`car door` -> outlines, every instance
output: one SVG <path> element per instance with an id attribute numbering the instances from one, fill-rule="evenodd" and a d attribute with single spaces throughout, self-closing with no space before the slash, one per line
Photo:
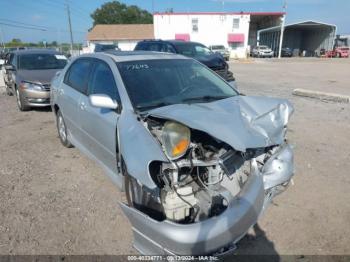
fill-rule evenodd
<path id="1" fill-rule="evenodd" d="M 88 145 L 89 152 L 111 173 L 114 175 L 118 173 L 118 154 L 117 125 L 119 117 L 118 110 L 114 110 L 110 109 L 93 107 L 90 103 L 88 96 L 82 95 L 80 99 L 79 112 L 81 128 L 84 140 Z M 114 76 L 110 67 L 106 62 L 96 59 L 94 65 L 89 81 L 88 88 L 88 95 L 95 94 L 104 94 L 109 96 L 114 100 L 118 102 L 120 108 L 121 104 Z"/>
<path id="2" fill-rule="evenodd" d="M 80 128 L 80 118 L 78 110 L 79 103 L 81 95 L 86 95 L 87 91 L 88 77 L 92 68 L 93 60 L 88 58 L 80 58 L 75 61 L 69 68 L 66 73 L 62 84 L 57 91 L 57 100 L 62 114 L 65 120 L 66 125 L 73 144 L 81 149 L 85 149 Z"/>

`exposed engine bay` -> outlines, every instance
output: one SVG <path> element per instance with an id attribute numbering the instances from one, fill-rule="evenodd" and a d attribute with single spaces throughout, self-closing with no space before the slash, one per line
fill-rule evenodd
<path id="1" fill-rule="evenodd" d="M 252 168 L 256 168 L 262 172 L 265 164 L 280 146 L 271 146 L 264 148 L 248 149 L 244 152 L 237 151 L 227 144 L 201 131 L 189 128 L 177 122 L 154 117 L 147 117 L 144 121 L 144 125 L 159 142 L 170 161 L 168 163 L 155 161 L 149 164 L 150 175 L 158 187 L 159 191 L 147 192 L 153 196 L 146 198 L 153 200 L 146 203 L 138 203 L 140 210 L 144 210 L 141 205 L 146 205 L 150 216 L 159 221 L 166 219 L 181 224 L 188 224 L 203 221 L 211 217 L 217 216 L 224 212 L 233 200 L 237 198 L 252 172 Z M 287 186 L 288 182 L 280 186 Z"/>

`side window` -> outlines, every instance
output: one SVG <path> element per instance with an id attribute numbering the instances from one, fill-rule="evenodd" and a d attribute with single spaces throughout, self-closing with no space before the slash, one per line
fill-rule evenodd
<path id="1" fill-rule="evenodd" d="M 157 43 L 151 43 L 148 45 L 148 49 L 146 50 L 151 51 L 155 51 L 157 52 L 161 51 L 161 44 Z"/>
<path id="2" fill-rule="evenodd" d="M 70 86 L 80 92 L 84 94 L 88 93 L 87 92 L 87 82 L 91 66 L 91 60 L 87 59 L 79 59 L 73 63 L 67 72 L 65 76 L 64 83 Z"/>
<path id="3" fill-rule="evenodd" d="M 117 101 L 121 101 L 120 100 L 116 84 L 115 83 L 114 77 L 112 72 L 110 68 L 106 63 L 102 62 L 96 62 L 96 64 L 89 82 L 89 94 L 104 94 L 109 96 L 113 99 Z"/>
<path id="4" fill-rule="evenodd" d="M 138 43 L 135 48 L 136 52 L 138 50 L 146 50 L 147 46 L 143 43 Z"/>
<path id="5" fill-rule="evenodd" d="M 169 44 L 164 43 L 164 44 L 161 45 L 161 50 L 160 50 L 161 52 L 176 53 L 175 49 Z"/>

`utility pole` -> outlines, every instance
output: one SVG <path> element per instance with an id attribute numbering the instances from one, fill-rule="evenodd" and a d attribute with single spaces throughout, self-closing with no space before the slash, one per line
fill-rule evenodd
<path id="1" fill-rule="evenodd" d="M 5 43 L 4 36 L 1 25 L 0 27 L 0 34 L 2 42 L 3 48 L 4 50 L 5 48 Z"/>
<path id="2" fill-rule="evenodd" d="M 70 10 L 69 5 L 67 0 L 66 2 L 66 6 L 68 19 L 69 29 L 70 34 L 71 50 L 71 55 L 73 55 L 73 38 L 72 27 L 71 23 Z"/>
<path id="3" fill-rule="evenodd" d="M 279 43 L 279 47 L 278 58 L 280 59 L 281 57 L 283 41 L 285 25 L 286 16 L 287 0 L 284 0 L 283 10 L 284 14 L 282 18 L 281 25 L 280 39 Z"/>

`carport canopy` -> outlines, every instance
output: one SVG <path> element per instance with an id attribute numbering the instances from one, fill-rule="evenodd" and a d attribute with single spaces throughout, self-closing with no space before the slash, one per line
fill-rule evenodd
<path id="1" fill-rule="evenodd" d="M 282 47 L 288 47 L 295 51 L 293 52 L 299 54 L 305 52 L 311 55 L 318 53 L 321 49 L 330 50 L 332 49 L 336 32 L 336 26 L 331 24 L 324 23 L 315 21 L 305 21 L 297 23 L 290 24 L 285 26 L 284 30 L 284 34 L 283 43 Z M 266 45 L 270 46 L 273 50 L 277 51 L 279 47 L 279 40 L 281 28 L 280 26 L 273 27 L 261 30 L 258 33 L 258 41 L 260 45 Z"/>

